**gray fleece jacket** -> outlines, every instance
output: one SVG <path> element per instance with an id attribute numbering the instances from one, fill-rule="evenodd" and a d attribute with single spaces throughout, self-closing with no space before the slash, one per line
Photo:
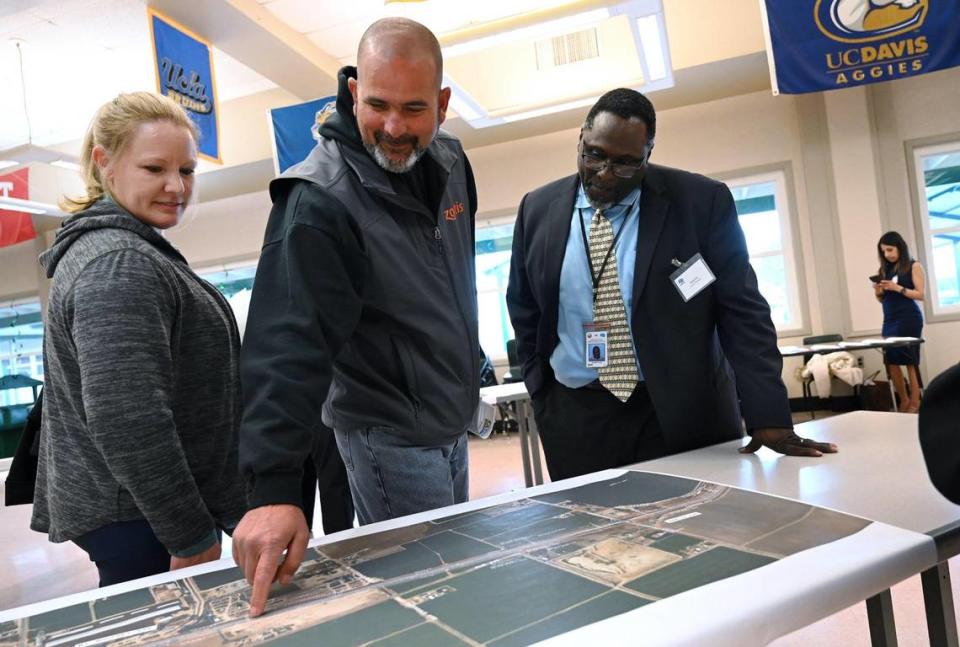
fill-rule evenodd
<path id="1" fill-rule="evenodd" d="M 44 338 L 44 399 L 40 449 L 32 529 L 48 533 L 52 542 L 69 541 L 112 522 L 145 519 L 172 555 L 191 556 L 213 545 L 216 527 L 232 531 L 245 511 L 245 494 L 238 470 L 238 426 L 241 408 L 238 368 L 239 339 L 231 309 L 215 287 L 195 276 L 180 253 L 161 235 L 106 198 L 65 222 L 52 247 L 39 258 L 52 282 Z"/>

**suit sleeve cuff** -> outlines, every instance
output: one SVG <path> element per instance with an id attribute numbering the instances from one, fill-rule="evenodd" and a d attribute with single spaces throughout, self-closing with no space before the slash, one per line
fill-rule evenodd
<path id="1" fill-rule="evenodd" d="M 779 429 L 792 430 L 795 428 L 792 424 L 788 426 L 781 424 L 771 424 L 769 425 L 758 425 L 747 429 L 747 434 L 752 436 L 754 432 L 759 429 Z"/>
<path id="2" fill-rule="evenodd" d="M 302 471 L 261 474 L 255 475 L 252 487 L 248 494 L 248 507 L 251 509 L 268 505 L 276 505 L 287 504 L 302 507 Z"/>

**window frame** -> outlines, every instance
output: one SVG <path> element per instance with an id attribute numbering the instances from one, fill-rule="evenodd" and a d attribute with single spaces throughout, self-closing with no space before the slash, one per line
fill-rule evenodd
<path id="1" fill-rule="evenodd" d="M 231 271 L 239 271 L 253 268 L 255 274 L 259 264 L 260 256 L 256 256 L 234 260 L 228 262 L 212 263 L 207 263 L 197 266 L 191 266 L 192 271 L 198 276 L 203 279 L 209 281 L 205 276 L 218 273 L 228 273 Z"/>
<path id="2" fill-rule="evenodd" d="M 751 259 L 779 255 L 783 254 L 787 281 L 787 296 L 795 321 L 788 327 L 776 328 L 778 339 L 802 337 L 810 334 L 810 320 L 804 270 L 800 245 L 800 231 L 797 213 L 792 170 L 788 162 L 766 166 L 739 170 L 713 175 L 732 189 L 747 185 L 773 182 L 775 189 L 774 197 L 780 222 L 781 242 L 781 250 L 777 252 L 765 252 L 750 256 Z"/>
<path id="3" fill-rule="evenodd" d="M 475 221 L 474 228 L 476 232 L 489 227 L 495 227 L 507 225 L 515 225 L 517 217 L 516 211 L 512 209 L 507 213 L 503 214 L 491 215 L 487 217 L 478 216 Z M 477 299 L 479 304 L 480 294 L 502 294 L 501 300 L 505 308 L 506 286 L 503 290 L 485 289 L 477 289 Z M 508 356 L 505 351 L 501 354 L 492 354 L 485 348 L 487 355 L 494 364 L 508 362 Z M 475 253 L 474 266 L 476 272 L 476 255 Z M 511 252 L 511 263 L 512 261 L 512 250 Z"/>
<path id="4" fill-rule="evenodd" d="M 926 156 L 940 154 L 947 151 L 960 152 L 960 132 L 929 138 L 909 141 L 905 143 L 911 199 L 914 215 L 914 226 L 917 244 L 917 256 L 921 261 L 926 276 L 925 297 L 923 304 L 925 322 L 938 323 L 960 321 L 960 304 L 943 308 L 938 307 L 939 295 L 936 289 L 936 272 L 933 260 L 933 247 L 932 240 L 934 233 L 930 228 L 928 207 L 926 197 L 922 159 Z M 936 231 L 936 234 L 953 233 L 960 234 L 960 224 L 954 227 Z"/>

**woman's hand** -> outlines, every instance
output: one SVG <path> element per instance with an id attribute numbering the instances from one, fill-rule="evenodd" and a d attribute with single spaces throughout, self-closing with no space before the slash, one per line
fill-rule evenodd
<path id="1" fill-rule="evenodd" d="M 879 298 L 883 295 L 884 289 L 880 282 L 878 282 L 873 284 L 873 288 L 875 296 Z"/>
<path id="2" fill-rule="evenodd" d="M 900 292 L 902 287 L 896 282 L 889 280 L 881 280 L 878 285 L 881 290 L 887 291 Z"/>

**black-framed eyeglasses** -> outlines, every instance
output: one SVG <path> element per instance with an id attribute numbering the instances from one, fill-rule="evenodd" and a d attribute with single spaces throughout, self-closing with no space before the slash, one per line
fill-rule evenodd
<path id="1" fill-rule="evenodd" d="M 591 171 L 600 172 L 606 167 L 609 167 L 612 173 L 616 176 L 623 179 L 628 179 L 633 177 L 642 169 L 643 164 L 635 164 L 613 163 L 608 160 L 586 152 L 581 151 L 580 154 L 583 160 L 584 166 Z"/>

